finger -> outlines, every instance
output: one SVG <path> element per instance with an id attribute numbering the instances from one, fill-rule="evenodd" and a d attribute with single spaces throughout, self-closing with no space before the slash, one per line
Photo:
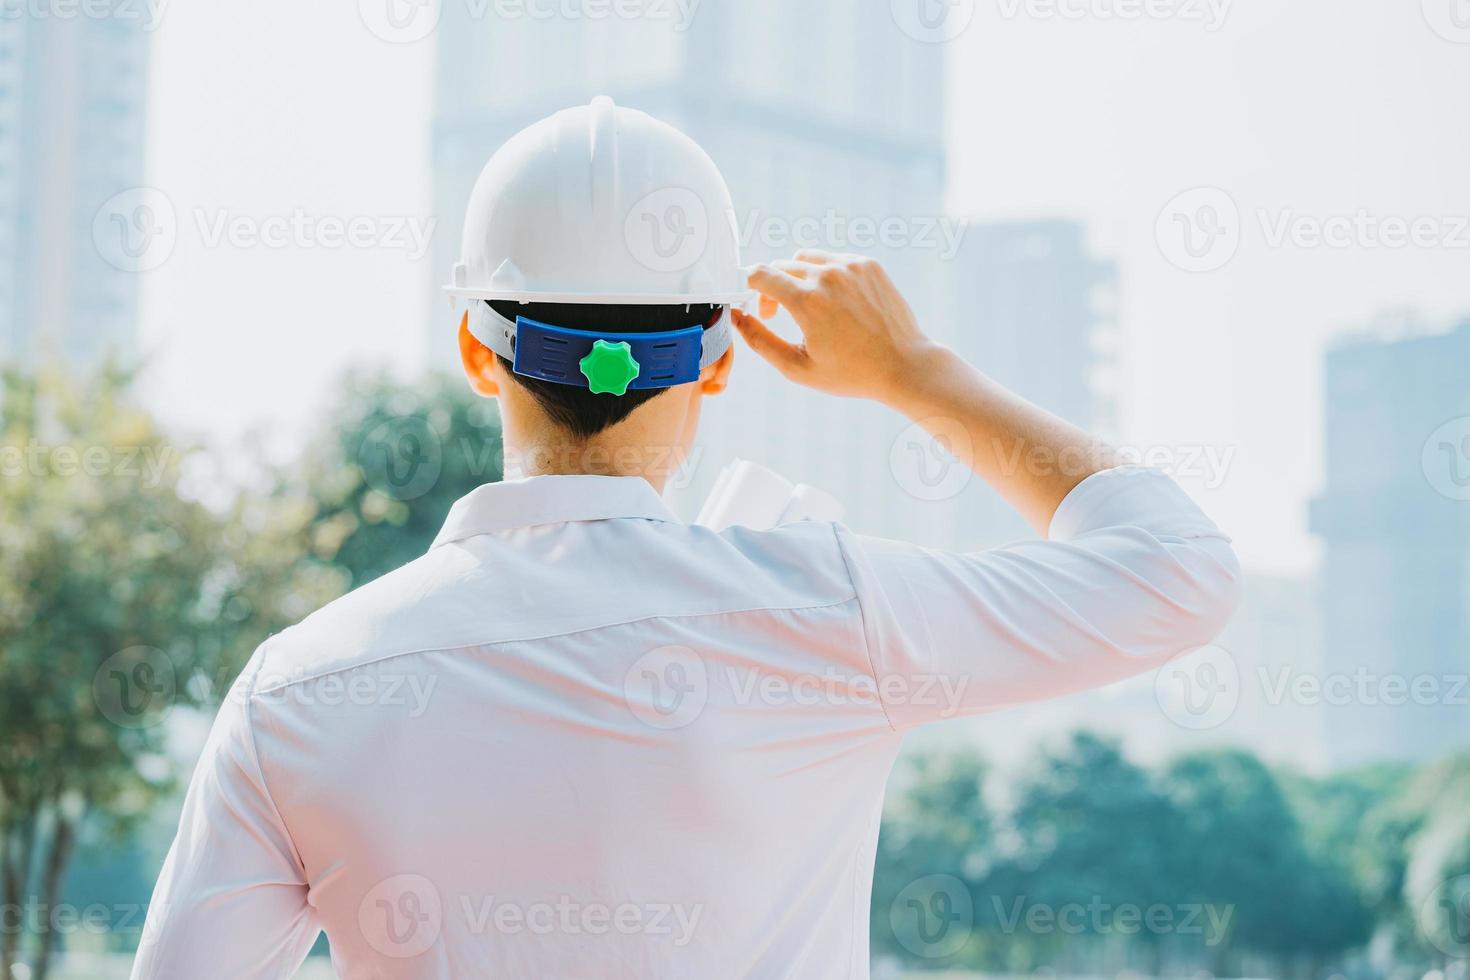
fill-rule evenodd
<path id="1" fill-rule="evenodd" d="M 816 265 L 825 265 L 835 261 L 838 257 L 829 252 L 820 249 L 810 248 L 802 248 L 795 252 L 794 256 L 796 260 Z"/>
<path id="2" fill-rule="evenodd" d="M 762 319 L 768 319 L 777 315 L 779 311 L 780 307 L 777 301 L 770 297 L 760 294 L 758 316 Z"/>
<path id="3" fill-rule="evenodd" d="M 799 304 L 805 297 L 808 288 L 796 277 L 787 271 L 776 267 L 772 264 L 762 264 L 752 267 L 748 274 L 748 285 L 764 295 L 772 298 L 789 308 L 794 304 Z"/>
<path id="4" fill-rule="evenodd" d="M 737 310 L 732 310 L 732 321 L 750 348 L 788 377 L 800 368 L 805 358 L 803 350 L 780 337 L 772 331 L 760 320 Z"/>
<path id="5" fill-rule="evenodd" d="M 823 266 L 819 264 L 793 259 L 773 260 L 767 264 L 800 279 L 813 279 Z"/>

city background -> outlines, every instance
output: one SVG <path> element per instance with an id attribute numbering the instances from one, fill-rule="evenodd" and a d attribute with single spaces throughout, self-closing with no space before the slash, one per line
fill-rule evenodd
<path id="1" fill-rule="evenodd" d="M 177 494 L 274 542 L 261 576 L 302 540 L 338 542 L 286 598 L 242 582 L 261 614 L 214 643 L 221 663 L 314 605 L 410 556 L 455 495 L 499 469 L 465 453 L 464 432 L 494 438 L 493 408 L 474 404 L 455 381 L 454 318 L 439 290 L 457 253 L 463 204 L 484 160 L 508 136 L 542 116 L 601 94 L 674 123 L 709 151 L 729 181 L 747 262 L 817 247 L 879 256 L 929 331 L 1006 385 L 1174 475 L 1234 537 L 1248 573 L 1246 604 L 1224 637 L 1192 659 L 1103 691 L 937 727 L 914 738 L 892 788 L 886 841 L 918 841 L 880 866 L 874 902 L 874 968 L 1170 972 L 1175 962 L 1225 975 L 1464 972 L 1470 939 L 1470 881 L 1444 872 L 1470 860 L 1470 828 L 1434 816 L 1465 801 L 1470 726 L 1470 207 L 1461 93 L 1470 81 L 1470 13 L 1456 0 L 1354 10 L 1317 0 L 1277 6 L 1214 0 L 908 0 L 843 2 L 392 0 L 221 9 L 117 0 L 91 7 L 54 2 L 4 6 L 0 26 L 0 356 L 14 371 L 4 386 L 7 516 L 30 514 L 26 432 L 57 445 L 34 405 L 79 402 L 105 421 L 112 392 L 144 417 L 126 441 L 178 454 Z M 1277 774 L 1311 848 L 1367 855 L 1341 872 L 1356 888 L 1402 855 L 1396 878 L 1356 905 L 1366 924 L 1314 940 L 1238 940 L 1234 959 L 1197 957 L 1166 942 L 1076 947 L 1034 935 L 1009 962 L 978 907 L 959 947 L 916 940 L 890 921 L 889 905 L 952 858 L 974 888 L 1014 888 L 1020 858 L 940 845 L 954 836 L 921 801 L 1003 814 L 1016 833 L 1085 802 L 1040 793 L 1037 759 L 1093 772 L 1154 772 L 1166 799 L 1189 773 L 1179 758 L 1253 760 Z M 927 437 L 884 409 L 798 390 L 743 350 L 728 394 L 709 407 L 694 460 L 671 494 L 690 518 L 725 461 L 746 457 L 839 496 L 853 529 L 957 550 L 995 546 L 1027 535 L 1026 526 Z M 115 909 L 143 903 L 178 814 L 178 786 L 148 777 L 158 796 L 124 821 L 59 819 L 44 799 L 26 823 L 0 776 L 4 840 L 76 834 L 55 893 L 78 907 L 101 895 L 109 928 L 53 932 L 63 971 L 110 970 L 138 935 Z M 19 613 L 0 621 L 0 733 L 29 734 L 19 650 L 59 642 Z M 212 710 L 205 690 L 151 727 L 150 760 L 185 782 Z M 442 477 L 432 493 L 394 494 L 371 460 L 406 433 L 432 441 Z M 3 600 L 25 608 L 31 566 L 17 562 Z M 1421 911 L 1440 885 L 1449 887 L 1447 934 Z M 337 519 L 347 513 L 395 536 L 355 540 Z M 29 856 L 22 906 L 46 876 L 41 847 Z M 1361 823 L 1394 839 L 1347 843 L 1334 835 Z M 129 368 L 126 380 L 93 381 L 111 357 Z M 1345 923 L 1319 895 L 1297 903 Z M 129 632 L 135 643 L 164 648 L 177 639 Z M 278 509 L 239 504 L 253 492 Z M 280 505 L 312 499 L 311 516 Z M 1015 803 L 1046 797 L 1046 814 Z"/>

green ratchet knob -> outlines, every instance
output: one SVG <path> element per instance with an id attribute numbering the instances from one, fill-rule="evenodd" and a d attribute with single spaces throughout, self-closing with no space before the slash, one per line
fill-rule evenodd
<path id="1" fill-rule="evenodd" d="M 610 342 L 599 339 L 593 342 L 592 351 L 579 361 L 580 370 L 588 382 L 588 390 L 594 393 L 605 393 L 621 396 L 626 392 L 628 386 L 639 374 L 641 368 L 632 355 L 630 345 L 627 341 Z"/>

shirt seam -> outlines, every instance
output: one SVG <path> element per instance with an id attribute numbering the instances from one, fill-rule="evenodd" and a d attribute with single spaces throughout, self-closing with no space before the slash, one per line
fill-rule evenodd
<path id="1" fill-rule="evenodd" d="M 306 885 L 305 864 L 299 848 L 275 800 L 268 781 L 258 743 L 252 708 L 255 701 L 256 687 L 260 672 L 265 662 L 271 640 L 269 638 L 262 646 L 260 664 L 256 665 L 249 682 L 243 707 L 246 727 L 249 735 L 251 751 L 256 770 L 259 775 L 265 798 L 277 823 L 289 842 L 297 866 L 302 872 L 302 884 Z"/>
<path id="2" fill-rule="evenodd" d="M 565 524 L 592 523 L 621 520 L 654 522 L 668 524 L 681 524 L 677 517 L 669 514 L 641 513 L 617 513 L 605 515 L 592 514 L 585 516 L 561 516 L 530 517 L 507 523 L 494 523 L 478 524 L 471 528 L 445 536 L 444 529 L 432 542 L 428 551 L 447 546 L 460 544 L 474 537 L 505 534 L 519 530 Z"/>
<path id="3" fill-rule="evenodd" d="M 860 600 L 855 592 L 840 599 L 821 603 L 784 606 L 751 606 L 692 613 L 656 614 L 573 629 L 451 645 L 436 645 L 399 651 L 309 675 L 291 679 L 261 690 L 255 690 L 252 678 L 250 698 L 268 696 L 296 685 L 403 657 L 483 647 L 492 647 L 562 638 L 583 633 L 658 620 L 691 619 L 759 612 L 800 612 L 832 608 L 857 600 L 860 623 L 862 619 Z"/>
<path id="4" fill-rule="evenodd" d="M 838 551 L 849 579 L 849 583 L 853 591 L 852 599 L 856 601 L 860 631 L 863 640 L 864 654 L 872 677 L 879 695 L 877 699 L 885 720 L 893 733 L 899 733 L 900 729 L 894 723 L 881 693 L 882 683 L 873 660 L 866 615 L 849 556 L 842 539 L 842 534 L 838 524 L 830 524 Z"/>

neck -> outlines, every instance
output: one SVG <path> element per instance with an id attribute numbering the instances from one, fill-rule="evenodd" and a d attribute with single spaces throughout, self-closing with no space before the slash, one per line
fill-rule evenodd
<path id="1" fill-rule="evenodd" d="M 605 437 L 606 433 L 583 440 L 573 440 L 564 435 L 517 436 L 507 431 L 504 438 L 504 470 L 507 478 L 547 475 L 590 475 L 640 477 L 647 480 L 661 494 L 670 476 L 684 466 L 687 455 L 683 447 L 670 440 L 633 440 Z"/>
<path id="2" fill-rule="evenodd" d="M 645 403 L 624 420 L 589 437 L 578 438 L 539 412 L 526 410 L 529 406 L 502 400 L 501 409 L 505 474 L 509 478 L 543 475 L 594 475 L 644 478 L 661 494 L 670 477 L 684 466 L 697 424 L 698 414 L 666 396 Z"/>

